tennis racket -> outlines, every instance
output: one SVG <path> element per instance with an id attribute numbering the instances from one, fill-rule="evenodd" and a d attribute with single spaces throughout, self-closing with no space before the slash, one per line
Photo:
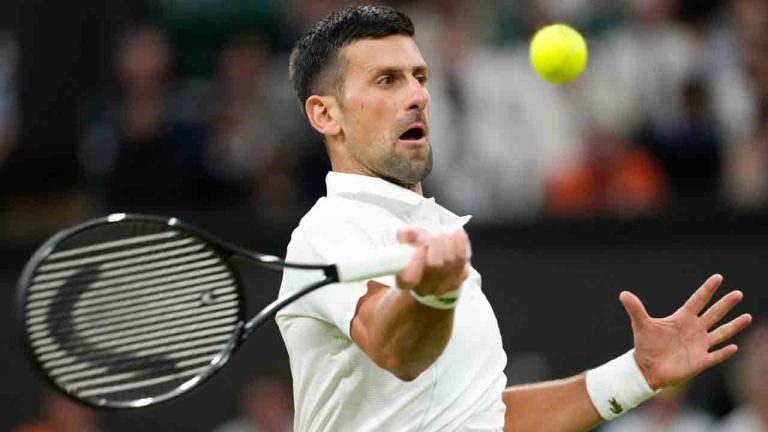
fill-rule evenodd
<path id="1" fill-rule="evenodd" d="M 384 248 L 367 257 L 334 264 L 301 264 L 285 262 L 279 257 L 249 251 L 217 239 L 174 218 L 127 214 L 113 214 L 59 232 L 41 246 L 26 265 L 18 285 L 18 301 L 26 346 L 35 363 L 53 386 L 77 401 L 99 408 L 140 408 L 172 399 L 196 387 L 225 365 L 235 351 L 255 329 L 269 320 L 282 308 L 303 296 L 328 284 L 368 279 L 398 272 L 406 266 L 413 251 L 410 246 L 400 245 Z M 236 255 L 258 265 L 280 270 L 288 268 L 324 271 L 324 278 L 268 305 L 246 321 L 244 293 L 240 276 L 231 261 Z"/>

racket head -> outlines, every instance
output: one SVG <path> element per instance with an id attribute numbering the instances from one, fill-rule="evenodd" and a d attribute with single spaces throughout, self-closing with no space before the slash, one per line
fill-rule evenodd
<path id="1" fill-rule="evenodd" d="M 17 286 L 17 303 L 25 347 L 33 362 L 52 386 L 77 401 L 96 408 L 140 408 L 172 399 L 194 388 L 221 368 L 240 344 L 246 304 L 239 276 L 228 260 L 233 252 L 222 243 L 177 219 L 135 214 L 114 214 L 72 227 L 53 236 L 38 249 L 26 265 Z"/>

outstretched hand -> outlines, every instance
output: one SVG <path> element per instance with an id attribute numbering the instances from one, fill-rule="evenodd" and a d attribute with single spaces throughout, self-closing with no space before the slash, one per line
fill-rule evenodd
<path id="1" fill-rule="evenodd" d="M 690 380 L 703 371 L 726 360 L 735 354 L 738 348 L 734 343 L 718 349 L 714 347 L 727 341 L 748 326 L 753 318 L 748 314 L 744 314 L 710 331 L 744 296 L 740 291 L 731 291 L 700 315 L 724 279 L 719 275 L 713 275 L 705 281 L 686 302 L 683 306 L 670 316 L 663 318 L 651 318 L 639 298 L 630 292 L 621 292 L 620 299 L 630 318 L 634 337 L 635 359 L 651 388 L 658 389 Z"/>

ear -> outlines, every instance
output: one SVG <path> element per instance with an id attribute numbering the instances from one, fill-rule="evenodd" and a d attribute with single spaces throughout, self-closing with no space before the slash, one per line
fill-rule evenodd
<path id="1" fill-rule="evenodd" d="M 335 98 L 331 96 L 326 96 L 312 95 L 305 101 L 305 110 L 309 121 L 313 128 L 325 136 L 333 136 L 338 135 L 341 131 L 341 126 L 339 122 L 339 118 L 340 113 L 336 106 Z"/>

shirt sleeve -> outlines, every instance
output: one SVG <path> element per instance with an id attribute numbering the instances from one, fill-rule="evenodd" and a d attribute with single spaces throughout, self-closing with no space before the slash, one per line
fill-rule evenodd
<path id="1" fill-rule="evenodd" d="M 295 231 L 288 247 L 287 261 L 313 263 L 331 263 L 368 253 L 379 247 L 375 240 L 360 227 L 351 222 L 323 229 L 299 229 Z M 367 282 L 332 283 L 307 295 L 300 300 L 302 315 L 309 316 L 335 325 L 345 335 L 350 338 L 350 324 L 355 315 L 358 301 L 367 291 Z M 320 271 L 285 269 L 282 295 L 288 294 L 322 279 L 325 275 Z M 375 278 L 382 283 L 393 286 L 395 277 Z"/>

